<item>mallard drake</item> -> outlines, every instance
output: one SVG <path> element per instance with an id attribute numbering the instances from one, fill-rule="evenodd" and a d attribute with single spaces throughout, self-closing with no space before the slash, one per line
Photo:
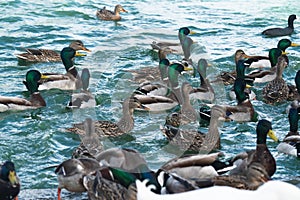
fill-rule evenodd
<path id="1" fill-rule="evenodd" d="M 275 199 L 282 200 L 286 199 L 293 200 L 298 200 L 300 193 L 300 189 L 294 185 L 285 182 L 279 181 L 269 181 L 265 183 L 256 190 L 252 191 L 246 190 L 241 190 L 236 188 L 225 186 L 217 186 L 199 189 L 191 191 L 176 194 L 172 194 L 160 195 L 154 193 L 150 191 L 156 187 L 152 185 L 148 185 L 148 180 L 141 181 L 136 179 L 137 195 L 137 200 L 183 200 L 181 199 L 197 200 L 201 197 L 208 197 L 212 199 L 233 200 L 240 200 L 241 198 L 244 200 L 250 200 L 257 199 L 255 200 Z"/>
<path id="2" fill-rule="evenodd" d="M 238 163 L 236 168 L 230 171 L 231 176 L 232 175 L 246 175 L 247 168 L 252 164 L 250 163 L 256 162 L 262 164 L 270 177 L 275 173 L 276 169 L 276 163 L 274 158 L 270 152 L 266 144 L 267 135 L 276 142 L 278 142 L 278 139 L 272 129 L 272 125 L 270 121 L 263 119 L 258 121 L 256 131 L 257 136 L 256 149 L 250 151 L 246 153 L 241 154 L 232 160 L 239 160 L 239 162 L 235 162 L 233 163 Z M 240 160 L 242 159 L 236 159 L 241 157 L 240 156 L 245 158 L 241 162 Z"/>
<path id="3" fill-rule="evenodd" d="M 289 88 L 285 81 L 282 77 L 283 72 L 287 65 L 287 63 L 285 57 L 281 56 L 278 59 L 278 61 L 276 69 L 276 75 L 275 79 L 271 81 L 264 87 L 262 92 L 264 100 L 267 104 L 271 104 L 280 103 L 288 99 L 289 95 Z"/>
<path id="4" fill-rule="evenodd" d="M 40 80 L 42 76 L 40 72 L 36 70 L 29 70 L 26 74 L 26 81 L 24 81 L 24 85 L 25 84 L 27 89 L 30 93 L 30 99 L 28 100 L 22 98 L 16 97 L 14 97 L 0 96 L 0 112 L 4 112 L 9 110 L 14 111 L 18 110 L 35 109 L 37 108 L 46 106 L 46 103 L 43 98 L 40 94 L 38 89 L 39 85 L 38 81 Z"/>
<path id="5" fill-rule="evenodd" d="M 175 146 L 182 151 L 186 151 L 209 152 L 220 147 L 220 139 L 218 129 L 218 125 L 219 119 L 225 117 L 225 112 L 223 108 L 219 106 L 213 106 L 211 110 L 211 117 L 209 129 L 207 134 L 199 133 L 198 130 L 186 130 L 171 126 L 167 124 L 161 128 L 162 133 L 166 136 L 169 141 L 171 145 Z"/>
<path id="6" fill-rule="evenodd" d="M 181 27 L 178 31 L 178 35 L 179 43 L 161 42 L 157 42 L 153 41 L 151 45 L 152 48 L 156 50 L 162 49 L 168 47 L 175 50 L 177 52 L 181 54 L 183 54 L 184 49 L 185 50 L 189 50 L 189 48 L 187 48 L 183 49 L 183 47 L 184 41 L 187 36 L 191 34 L 191 35 L 195 33 L 195 32 L 191 30 L 187 27 Z M 189 43 L 190 45 L 191 40 L 187 40 L 184 46 L 188 47 Z M 186 53 L 188 53 L 187 51 Z"/>
<path id="7" fill-rule="evenodd" d="M 129 12 L 123 8 L 120 4 L 119 4 L 115 6 L 114 12 L 111 11 L 106 9 L 106 7 L 104 7 L 96 12 L 96 15 L 99 19 L 109 21 L 117 21 L 121 20 L 120 12 L 127 12 L 125 13 Z"/>
<path id="8" fill-rule="evenodd" d="M 61 198 L 61 189 L 65 189 L 71 192 L 85 192 L 86 190 L 84 186 L 83 185 L 83 178 L 88 175 L 91 174 L 95 173 L 99 168 L 100 170 L 100 165 L 97 160 L 93 159 L 86 158 L 82 158 L 80 159 L 69 159 L 63 162 L 55 168 L 55 173 L 57 174 L 58 184 L 58 192 L 57 190 L 58 200 L 62 199 Z"/>
<path id="9" fill-rule="evenodd" d="M 129 132 L 133 129 L 134 125 L 134 120 L 133 115 L 134 109 L 139 108 L 147 110 L 150 109 L 145 106 L 144 106 L 135 98 L 130 97 L 126 99 L 125 99 L 122 105 L 123 109 L 123 115 L 121 119 L 116 123 L 110 121 L 106 121 L 102 120 L 94 122 L 95 128 L 96 133 L 101 137 L 114 137 L 122 135 Z M 84 127 L 84 123 L 77 123 L 79 124 L 74 124 L 72 128 L 69 128 L 66 130 L 80 135 L 84 135 L 85 134 Z"/>
<path id="10" fill-rule="evenodd" d="M 298 110 L 297 111 L 298 105 L 296 104 L 297 105 L 294 104 L 289 110 L 289 112 L 288 117 L 290 126 L 290 130 L 283 140 L 277 147 L 277 149 L 279 153 L 283 153 L 294 156 L 299 157 L 300 157 L 300 136 L 298 130 L 298 123 L 299 119 Z"/>
<path id="11" fill-rule="evenodd" d="M 53 50 L 45 49 L 33 49 L 27 48 L 25 49 L 27 53 L 17 54 L 16 57 L 21 60 L 23 60 L 27 62 L 59 62 L 62 60 L 60 56 L 59 52 Z M 70 43 L 69 47 L 74 49 L 75 51 L 82 50 L 89 52 L 90 50 L 85 47 L 82 41 L 78 40 L 75 40 Z"/>
<path id="12" fill-rule="evenodd" d="M 298 19 L 295 17 L 297 16 L 293 14 L 289 16 L 288 21 L 288 27 L 284 28 L 273 28 L 267 29 L 262 32 L 263 35 L 271 37 L 284 36 L 291 35 L 294 31 L 294 24 L 293 24 L 295 19 Z"/>
<path id="13" fill-rule="evenodd" d="M 3 200 L 13 200 L 13 199 L 17 200 L 19 198 L 17 197 L 20 191 L 20 182 L 18 177 L 16 173 L 14 163 L 10 161 L 5 161 L 0 167 L 0 199 Z"/>
<path id="14" fill-rule="evenodd" d="M 200 87 L 192 89 L 194 90 L 190 92 L 190 98 L 191 100 L 195 100 L 195 99 L 211 103 L 214 101 L 215 96 L 214 91 L 209 81 L 206 77 L 206 70 L 208 66 L 207 60 L 202 58 L 203 59 L 199 59 L 198 64 L 196 69 L 200 77 Z"/>
<path id="15" fill-rule="evenodd" d="M 56 88 L 64 90 L 74 90 L 78 89 L 82 87 L 82 83 L 80 78 L 79 77 L 78 72 L 74 65 L 74 61 L 73 61 L 75 56 L 80 56 L 81 54 L 79 53 L 74 49 L 70 47 L 65 47 L 61 52 L 61 58 L 67 72 L 66 74 L 48 73 L 43 73 L 44 77 L 40 82 L 41 83 L 40 88 L 42 90 L 46 90 L 54 88 Z M 81 50 L 85 51 L 84 47 Z"/>
<path id="16" fill-rule="evenodd" d="M 95 107 L 96 105 L 96 101 L 94 96 L 89 90 L 89 85 L 90 73 L 88 69 L 86 68 L 85 67 L 82 71 L 81 77 L 82 85 L 82 90 L 78 93 L 73 93 L 71 97 L 71 100 L 68 105 L 69 108 L 88 108 Z"/>
<path id="17" fill-rule="evenodd" d="M 166 88 L 163 84 L 163 88 L 165 88 L 165 92 L 167 92 L 166 96 L 156 95 L 148 95 L 148 94 L 150 90 L 145 88 L 146 87 L 140 88 L 139 88 L 133 93 L 134 97 L 138 99 L 142 104 L 149 108 L 149 111 L 158 112 L 169 110 L 173 108 L 179 104 L 182 104 L 183 102 L 181 94 L 181 90 L 179 86 L 179 82 L 178 78 L 179 74 L 180 74 L 185 71 L 193 70 L 193 68 L 187 67 L 179 63 L 173 63 L 169 65 L 168 70 L 168 79 L 163 79 L 168 82 L 168 84 Z M 167 67 L 167 63 L 163 64 L 164 60 L 163 59 L 160 63 L 160 67 Z M 159 87 L 150 87 L 153 92 L 153 88 L 156 89 Z"/>

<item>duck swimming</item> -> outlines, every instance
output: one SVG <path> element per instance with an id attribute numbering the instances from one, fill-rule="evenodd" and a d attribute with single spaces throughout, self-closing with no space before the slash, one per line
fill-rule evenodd
<path id="1" fill-rule="evenodd" d="M 291 35 L 294 31 L 294 24 L 293 24 L 295 19 L 298 19 L 295 17 L 297 16 L 293 14 L 289 16 L 288 21 L 288 26 L 285 28 L 271 28 L 263 31 L 262 34 L 270 37 L 284 36 Z"/>
<path id="2" fill-rule="evenodd" d="M 104 7 L 96 12 L 96 16 L 100 19 L 108 21 L 117 21 L 121 20 L 120 12 L 127 12 L 125 13 L 129 12 L 123 8 L 120 4 L 119 4 L 115 6 L 114 12 L 111 11 L 106 9 L 106 7 Z"/>
<path id="3" fill-rule="evenodd" d="M 33 49 L 28 48 L 24 49 L 28 52 L 25 53 L 15 55 L 18 59 L 29 62 L 59 62 L 62 60 L 60 55 L 59 52 L 53 50 L 45 49 Z M 82 50 L 89 52 L 90 50 L 85 47 L 82 41 L 78 40 L 75 40 L 70 43 L 69 47 L 74 49 L 75 51 Z"/>
<path id="4" fill-rule="evenodd" d="M 282 77 L 283 72 L 287 65 L 287 63 L 284 57 L 282 56 L 281 55 L 278 59 L 276 75 L 275 79 L 270 82 L 264 87 L 262 92 L 264 100 L 267 104 L 271 104 L 280 103 L 288 99 L 289 95 L 289 88 L 285 81 Z"/>
<path id="5" fill-rule="evenodd" d="M 28 100 L 22 98 L 16 97 L 0 96 L 0 112 L 11 111 L 23 110 L 30 109 L 34 109 L 46 106 L 46 102 L 45 101 L 41 95 L 38 89 L 39 87 L 39 82 L 42 76 L 40 72 L 36 70 L 29 70 L 26 74 L 26 80 L 23 82 L 30 93 L 30 99 Z"/>
<path id="6" fill-rule="evenodd" d="M 134 122 L 133 113 L 136 108 L 144 109 L 146 110 L 150 110 L 147 107 L 142 105 L 137 99 L 133 97 L 128 97 L 130 98 L 125 99 L 122 105 L 123 109 L 123 115 L 117 123 L 110 121 L 101 120 L 97 121 L 94 122 L 95 130 L 95 131 L 98 135 L 100 138 L 105 137 L 116 137 L 122 135 L 131 131 L 134 127 Z M 67 130 L 74 133 L 81 135 L 85 135 L 86 134 L 84 128 L 84 123 L 77 123 L 79 124 L 74 124 L 72 128 L 68 128 Z"/>
<path id="7" fill-rule="evenodd" d="M 3 200 L 16 200 L 19 198 L 17 197 L 20 191 L 20 182 L 18 177 L 16 173 L 14 163 L 10 161 L 5 161 L 0 167 L 0 199 Z"/>
<path id="8" fill-rule="evenodd" d="M 83 55 L 81 54 L 74 49 L 70 47 L 65 47 L 61 52 L 61 59 L 67 73 L 66 74 L 50 73 L 43 73 L 44 77 L 40 80 L 40 90 L 47 90 L 55 88 L 63 90 L 74 90 L 78 89 L 82 87 L 82 82 L 80 78 L 77 70 L 74 65 L 74 58 L 75 56 L 79 56 Z M 84 48 L 80 49 L 84 51 Z"/>

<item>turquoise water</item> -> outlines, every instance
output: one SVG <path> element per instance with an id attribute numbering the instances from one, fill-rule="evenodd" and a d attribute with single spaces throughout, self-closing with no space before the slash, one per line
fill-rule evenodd
<path id="1" fill-rule="evenodd" d="M 35 189 L 56 188 L 57 182 L 53 169 L 44 169 L 50 166 L 55 165 L 69 158 L 74 148 L 80 143 L 79 136 L 63 131 L 73 123 L 83 121 L 88 115 L 94 119 L 105 119 L 117 121 L 121 113 L 121 101 L 129 95 L 137 85 L 129 81 L 131 74 L 124 73 L 124 69 L 137 69 L 148 66 L 156 67 L 158 62 L 157 56 L 150 46 L 151 41 L 177 41 L 177 31 L 180 27 L 187 26 L 197 33 L 191 37 L 197 42 L 193 47 L 192 58 L 196 63 L 201 56 L 207 58 L 212 65 L 208 70 L 209 79 L 220 72 L 234 69 L 233 54 L 237 49 L 242 48 L 249 54 L 267 55 L 268 49 L 276 46 L 279 38 L 264 38 L 260 34 L 264 29 L 276 26 L 286 26 L 288 15 L 300 13 L 299 1 L 290 0 L 284 1 L 275 0 L 270 3 L 263 1 L 171 1 L 162 0 L 158 1 L 102 1 L 78 0 L 74 1 L 62 0 L 52 0 L 41 2 L 30 0 L 10 0 L 0 3 L 1 22 L 0 39 L 0 95 L 24 97 L 29 97 L 22 83 L 25 73 L 30 69 L 37 69 L 43 72 L 65 72 L 62 63 L 38 63 L 25 66 L 18 62 L 14 54 L 19 53 L 23 47 L 55 49 L 59 50 L 68 45 L 71 40 L 80 38 L 92 52 L 85 57 L 75 60 L 79 71 L 87 66 L 92 74 L 90 89 L 96 97 L 98 104 L 96 108 L 76 111 L 65 109 L 71 92 L 57 90 L 43 91 L 41 93 L 47 103 L 47 107 L 35 110 L 0 114 L 0 162 L 9 159 L 14 160 L 22 185 L 22 189 Z M 152 169 L 157 169 L 163 163 L 176 155 L 163 150 L 166 140 L 159 130 L 159 125 L 163 125 L 167 113 L 152 114 L 135 111 L 135 127 L 131 132 L 133 137 L 123 141 L 117 141 L 116 145 L 134 148 L 142 152 Z M 224 123 L 220 129 L 222 148 L 226 158 L 245 150 L 255 148 L 255 123 Z M 282 139 L 289 129 L 285 108 L 289 103 L 273 106 L 262 103 L 260 93 L 263 85 L 256 85 L 255 90 L 259 96 L 253 103 L 260 117 L 271 120 L 278 137 Z M 300 182 L 299 174 L 300 164 L 299 159 L 276 154 L 276 144 L 268 139 L 269 148 L 277 160 L 277 171 L 273 178 L 283 180 L 294 180 L 295 185 Z M 95 15 L 96 10 L 105 6 L 111 10 L 117 2 L 130 12 L 122 14 L 122 20 L 118 23 L 98 20 Z M 295 73 L 300 67 L 299 48 L 288 48 L 290 63 L 283 76 L 287 82 L 294 84 Z M 225 92 L 230 88 L 218 85 L 217 89 L 219 96 L 217 103 L 235 103 L 227 99 Z M 299 33 L 299 18 L 295 23 L 296 33 L 288 38 L 300 44 Z M 194 86 L 199 79 L 192 79 Z"/>

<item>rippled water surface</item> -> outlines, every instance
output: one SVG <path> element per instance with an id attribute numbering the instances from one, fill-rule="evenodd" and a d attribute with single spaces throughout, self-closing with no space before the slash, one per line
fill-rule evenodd
<path id="1" fill-rule="evenodd" d="M 29 97 L 22 82 L 28 69 L 37 69 L 43 72 L 54 72 L 65 73 L 62 63 L 39 63 L 27 65 L 18 62 L 14 54 L 21 52 L 23 47 L 55 49 L 59 50 L 68 45 L 71 40 L 80 38 L 92 52 L 85 57 L 75 59 L 79 72 L 84 67 L 88 67 L 92 74 L 90 89 L 95 94 L 98 105 L 95 109 L 87 109 L 74 112 L 65 108 L 71 92 L 57 90 L 43 91 L 41 93 L 47 103 L 47 107 L 35 110 L 0 114 L 0 162 L 9 159 L 14 160 L 22 185 L 22 189 L 56 189 L 57 183 L 53 169 L 45 169 L 69 158 L 74 148 L 80 143 L 79 136 L 63 131 L 75 122 L 80 122 L 88 116 L 97 119 L 118 120 L 121 113 L 121 101 L 129 95 L 137 85 L 129 81 L 131 74 L 124 73 L 124 69 L 137 69 L 148 66 L 156 67 L 158 63 L 157 53 L 151 50 L 151 41 L 165 41 L 178 42 L 177 32 L 180 27 L 187 26 L 197 33 L 191 37 L 198 42 L 193 45 L 192 58 L 195 63 L 201 57 L 207 58 L 212 65 L 207 71 L 211 80 L 215 74 L 234 69 L 233 54 L 237 49 L 242 48 L 249 54 L 267 55 L 268 49 L 275 47 L 280 38 L 265 38 L 260 34 L 264 29 L 276 26 L 286 26 L 289 14 L 300 14 L 300 2 L 293 0 L 268 2 L 264 1 L 203 1 L 189 0 L 181 1 L 154 0 L 132 1 L 59 0 L 38 1 L 28 0 L 9 0 L 0 2 L 0 89 L 0 95 L 24 97 Z M 163 125 L 167 113 L 152 114 L 135 111 L 135 127 L 131 132 L 132 137 L 119 141 L 115 145 L 134 148 L 143 153 L 151 168 L 155 169 L 175 155 L 162 149 L 167 142 L 159 129 L 159 125 Z M 221 151 L 225 152 L 225 157 L 229 157 L 244 150 L 255 148 L 255 123 L 224 123 L 220 129 L 222 146 Z M 265 105 L 260 95 L 263 84 L 254 88 L 258 95 L 258 100 L 252 101 L 261 118 L 266 118 L 272 121 L 273 127 L 279 138 L 283 138 L 289 129 L 287 117 L 285 109 L 289 102 L 276 106 Z M 295 180 L 296 185 L 300 180 L 299 175 L 300 163 L 299 159 L 276 154 L 276 144 L 268 139 L 268 145 L 277 161 L 277 171 L 272 178 L 283 180 Z M 122 14 L 122 20 L 118 22 L 100 21 L 95 16 L 96 10 L 105 6 L 110 9 L 119 3 L 130 12 Z M 300 67 L 299 48 L 288 48 L 290 63 L 283 76 L 287 82 L 294 84 L 295 73 Z M 230 88 L 218 85 L 219 96 L 216 103 L 234 103 L 222 95 Z M 299 33 L 300 23 L 298 18 L 295 22 L 296 33 L 288 37 L 294 42 L 300 43 Z M 194 86 L 199 79 L 192 79 Z M 171 56 L 174 60 L 180 57 Z"/>

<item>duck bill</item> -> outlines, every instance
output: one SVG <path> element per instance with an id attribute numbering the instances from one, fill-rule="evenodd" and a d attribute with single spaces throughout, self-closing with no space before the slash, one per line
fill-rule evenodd
<path id="1" fill-rule="evenodd" d="M 291 47 L 296 47 L 300 46 L 300 44 L 295 43 L 291 43 Z"/>
<path id="2" fill-rule="evenodd" d="M 87 55 L 78 51 L 76 51 L 75 56 L 78 57 L 85 56 Z"/>
<path id="3" fill-rule="evenodd" d="M 251 88 L 252 86 L 248 84 L 246 84 L 246 88 Z"/>
<path id="4" fill-rule="evenodd" d="M 8 178 L 11 184 L 13 185 L 17 185 L 19 183 L 18 180 L 18 179 L 16 175 L 15 171 L 10 171 L 9 173 L 9 177 Z"/>
<path id="5" fill-rule="evenodd" d="M 124 12 L 128 13 L 128 11 L 123 8 L 121 11 Z"/>
<path id="6" fill-rule="evenodd" d="M 193 67 L 185 66 L 184 67 L 184 71 L 193 71 L 195 69 Z"/>
<path id="7" fill-rule="evenodd" d="M 279 141 L 276 135 L 275 136 L 275 132 L 273 130 L 269 130 L 268 132 L 268 136 L 276 142 L 278 142 Z"/>
<path id="8" fill-rule="evenodd" d="M 46 79 L 50 77 L 46 75 L 45 75 L 42 74 L 41 77 L 41 79 Z"/>
<path id="9" fill-rule="evenodd" d="M 150 108 L 146 106 L 141 104 L 140 108 L 146 111 L 150 111 Z"/>
<path id="10" fill-rule="evenodd" d="M 196 32 L 191 30 L 190 31 L 189 35 L 190 34 L 191 35 L 196 34 Z"/>

